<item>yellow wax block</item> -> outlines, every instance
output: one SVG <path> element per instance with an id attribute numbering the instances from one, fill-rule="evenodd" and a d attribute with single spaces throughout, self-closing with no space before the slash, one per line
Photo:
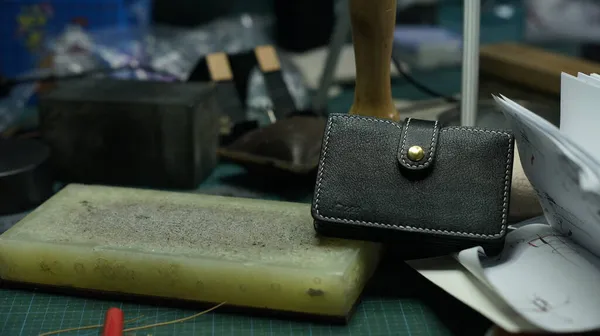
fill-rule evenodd
<path id="1" fill-rule="evenodd" d="M 379 259 L 381 246 L 373 243 L 325 238 L 316 235 L 308 204 L 124 188 L 72 184 L 65 188 L 0 236 L 0 278 L 12 281 L 113 292 L 210 302 L 226 302 L 232 305 L 338 317 L 348 316 Z"/>

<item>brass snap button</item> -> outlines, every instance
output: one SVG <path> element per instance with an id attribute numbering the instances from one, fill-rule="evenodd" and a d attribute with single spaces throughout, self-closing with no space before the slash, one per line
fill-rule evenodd
<path id="1" fill-rule="evenodd" d="M 412 161 L 419 161 L 423 159 L 425 153 L 421 146 L 411 146 L 408 150 L 407 155 L 408 159 L 410 159 Z"/>

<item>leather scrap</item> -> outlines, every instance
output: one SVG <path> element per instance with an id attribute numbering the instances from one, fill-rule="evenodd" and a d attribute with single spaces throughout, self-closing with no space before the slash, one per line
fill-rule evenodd
<path id="1" fill-rule="evenodd" d="M 318 165 L 322 139 L 326 123 L 326 118 L 314 116 L 293 116 L 279 121 L 265 127 L 251 131 L 242 136 L 226 147 L 220 148 L 218 152 L 221 159 L 239 164 L 250 170 L 264 173 L 268 173 L 276 171 L 297 174 L 308 174 L 315 171 Z"/>

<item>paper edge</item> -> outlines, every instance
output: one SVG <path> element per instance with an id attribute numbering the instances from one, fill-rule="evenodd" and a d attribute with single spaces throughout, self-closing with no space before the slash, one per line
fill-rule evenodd
<path id="1" fill-rule="evenodd" d="M 452 296 L 476 311 L 503 329 L 511 333 L 526 332 L 538 332 L 542 330 L 526 320 L 500 299 L 496 299 L 497 295 L 483 284 L 450 255 L 445 257 L 406 261 L 407 264 L 418 272 L 428 280 Z"/>

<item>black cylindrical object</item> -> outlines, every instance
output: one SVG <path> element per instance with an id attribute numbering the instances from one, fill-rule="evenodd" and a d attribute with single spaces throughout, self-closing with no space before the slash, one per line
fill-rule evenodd
<path id="1" fill-rule="evenodd" d="M 164 24 L 176 26 L 193 27 L 204 24 L 216 18 L 230 14 L 231 9 L 234 4 L 233 0 L 206 1 L 186 0 L 153 0 L 153 5 L 152 16 L 153 22 L 160 24 Z"/>
<path id="2" fill-rule="evenodd" d="M 286 50 L 296 52 L 301 52 L 326 45 L 329 41 L 335 22 L 334 0 L 274 0 L 274 9 L 276 17 L 275 33 L 277 45 Z"/>
<path id="3" fill-rule="evenodd" d="M 439 4 L 436 2 L 429 3 L 423 3 L 425 4 L 418 3 L 414 4 L 401 8 L 397 12 L 396 23 L 400 25 L 437 25 L 439 22 L 439 18 L 438 14 L 439 10 Z"/>
<path id="4" fill-rule="evenodd" d="M 48 161 L 50 154 L 49 148 L 44 144 L 35 140 L 27 139 L 2 139 L 0 142 L 0 215 L 12 214 L 22 212 L 30 209 L 42 203 L 52 195 L 53 189 L 53 183 L 48 166 Z"/>
<path id="5" fill-rule="evenodd" d="M 595 62 L 600 62 L 600 44 L 588 43 L 580 45 L 580 56 L 585 59 L 588 60 Z"/>

